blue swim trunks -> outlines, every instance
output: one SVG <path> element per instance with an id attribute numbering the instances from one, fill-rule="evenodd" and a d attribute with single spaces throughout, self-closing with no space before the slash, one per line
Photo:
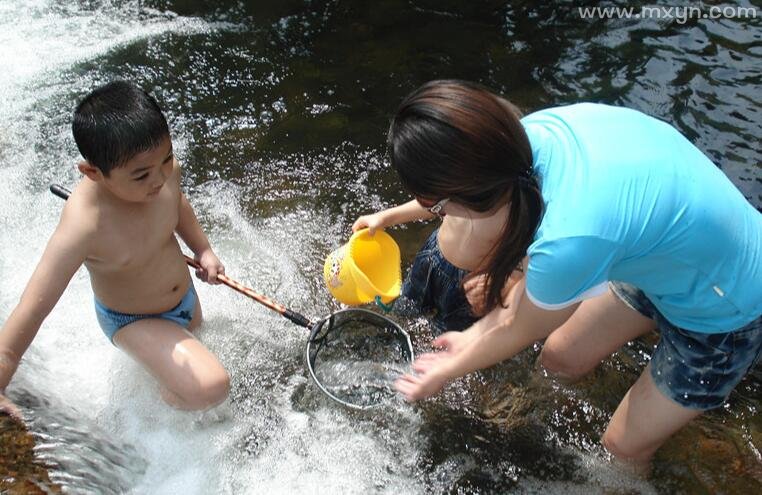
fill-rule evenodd
<path id="1" fill-rule="evenodd" d="M 98 321 L 104 333 L 113 344 L 114 335 L 122 328 L 127 325 L 139 320 L 151 318 L 158 318 L 172 321 L 187 329 L 194 315 L 197 297 L 193 283 L 191 283 L 186 293 L 176 307 L 159 314 L 127 314 L 115 311 L 105 306 L 96 298 L 95 301 L 95 308 Z"/>
<path id="2" fill-rule="evenodd" d="M 642 291 L 631 285 L 613 281 L 610 285 L 613 292 L 628 306 L 656 322 L 660 333 L 660 339 L 651 358 L 651 375 L 656 385 L 662 393 L 684 407 L 699 410 L 707 410 L 721 406 L 734 388 L 759 360 L 762 355 L 762 315 L 740 329 L 725 333 L 707 333 L 690 331 L 677 327 L 664 317 Z"/>
<path id="3" fill-rule="evenodd" d="M 463 278 L 468 272 L 458 268 L 445 259 L 439 248 L 437 237 L 438 228 L 429 237 L 419 251 L 403 283 L 400 296 L 394 303 L 394 312 L 404 316 L 410 316 L 426 313 L 434 313 L 432 322 L 437 332 L 465 330 L 479 319 L 471 313 L 471 308 L 466 298 L 462 285 Z"/>

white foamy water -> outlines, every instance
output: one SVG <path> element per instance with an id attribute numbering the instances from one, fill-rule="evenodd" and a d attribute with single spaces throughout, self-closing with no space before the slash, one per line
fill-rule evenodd
<path id="1" fill-rule="evenodd" d="M 84 268 L 78 272 L 41 329 L 7 392 L 23 407 L 31 429 L 37 436 L 39 455 L 53 466 L 50 477 L 72 493 L 150 493 L 187 495 L 217 493 L 426 493 L 441 477 L 441 484 L 450 479 L 446 462 L 426 479 L 417 464 L 427 441 L 419 434 L 423 421 L 415 408 L 396 402 L 388 409 L 370 416 L 347 411 L 326 401 L 308 379 L 302 363 L 306 332 L 225 287 L 196 283 L 206 320 L 198 336 L 216 353 L 234 378 L 230 401 L 219 408 L 204 414 L 176 412 L 162 403 L 154 380 L 107 341 L 96 322 L 88 278 Z M 78 158 L 72 139 L 59 139 L 64 145 L 52 150 L 40 129 L 51 118 L 61 122 L 60 135 L 68 134 L 71 107 L 55 107 L 62 99 L 73 106 L 72 93 L 80 94 L 102 76 L 96 73 L 73 78 L 71 69 L 135 42 L 172 33 L 190 36 L 239 27 L 138 8 L 138 2 L 104 3 L 96 11 L 44 0 L 25 2 L 0 0 L 0 308 L 0 322 L 5 320 L 14 307 L 58 220 L 62 202 L 47 191 L 49 176 L 70 187 L 78 177 L 73 166 Z M 271 218 L 251 220 L 240 211 L 242 190 L 221 179 L 198 186 L 190 197 L 230 275 L 300 310 L 314 290 L 300 269 L 297 232 L 315 240 L 336 228 L 318 205 L 310 210 L 286 211 Z M 177 150 L 187 149 L 188 136 L 174 134 Z M 546 486 L 529 480 L 528 491 Z M 463 453 L 466 467 L 475 462 Z"/>
<path id="2" fill-rule="evenodd" d="M 306 379 L 301 361 L 307 332 L 228 289 L 196 282 L 206 320 L 199 337 L 216 353 L 233 376 L 233 395 L 224 406 L 204 414 L 176 412 L 163 404 L 153 379 L 105 340 L 95 318 L 87 273 L 82 267 L 42 327 L 7 392 L 24 407 L 31 430 L 38 436 L 38 454 L 54 466 L 50 477 L 72 493 L 178 493 L 182 494 L 288 492 L 303 488 L 313 493 L 362 492 L 369 488 L 411 492 L 420 491 L 417 482 L 402 472 L 388 445 L 374 434 L 371 426 L 327 405 Z M 43 156 L 34 150 L 42 120 L 54 114 L 67 124 L 59 132 L 68 133 L 69 108 L 38 108 L 84 81 L 60 81 L 60 75 L 80 63 L 87 62 L 130 43 L 172 32 L 190 35 L 236 27 L 143 10 L 129 4 L 117 8 L 103 7 L 95 11 L 62 6 L 55 2 L 26 2 L 0 1 L 0 158 L 0 230 L 0 320 L 4 321 L 14 307 L 58 220 L 62 202 L 34 180 L 38 167 L 51 167 L 64 185 L 73 185 L 76 148 L 55 150 L 55 157 Z M 231 275 L 296 300 L 300 291 L 309 290 L 294 268 L 293 253 L 283 252 L 283 223 L 305 221 L 305 216 L 255 225 L 239 213 L 236 189 L 219 181 L 200 188 L 204 197 L 192 198 L 201 216 L 227 226 L 227 241 L 211 238 Z M 408 410 L 405 423 L 412 429 L 416 416 Z M 414 450 L 408 448 L 409 463 L 414 463 Z M 315 218 L 311 225 L 321 229 L 321 219 Z M 184 136 L 174 136 L 182 149 Z"/>

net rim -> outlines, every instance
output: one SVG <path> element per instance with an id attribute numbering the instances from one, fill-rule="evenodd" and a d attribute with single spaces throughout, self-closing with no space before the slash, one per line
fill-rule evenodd
<path id="1" fill-rule="evenodd" d="M 381 402 L 375 404 L 361 405 L 355 404 L 344 400 L 338 397 L 325 388 L 316 375 L 310 359 L 310 353 L 314 340 L 310 337 L 305 346 L 305 361 L 312 380 L 321 392 L 333 400 L 350 409 L 364 411 L 380 407 L 385 403 Z M 369 314 L 376 318 L 380 318 L 389 322 L 404 339 L 406 344 L 409 356 L 409 364 L 412 365 L 414 358 L 414 352 L 411 339 L 409 335 L 399 324 L 387 317 L 378 313 L 362 308 L 347 308 L 334 312 L 323 318 L 314 325 L 310 332 L 312 337 L 313 329 L 321 325 L 328 319 L 340 314 L 350 312 L 355 313 L 357 312 Z"/>

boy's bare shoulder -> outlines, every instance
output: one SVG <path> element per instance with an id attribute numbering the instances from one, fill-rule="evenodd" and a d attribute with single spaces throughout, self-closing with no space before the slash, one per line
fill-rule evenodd
<path id="1" fill-rule="evenodd" d="M 180 182 L 182 173 L 182 167 L 180 163 L 177 159 L 178 158 L 173 158 L 173 164 L 172 177 L 179 186 Z"/>
<path id="2" fill-rule="evenodd" d="M 173 189 L 173 193 L 177 196 L 178 200 L 178 206 L 182 196 L 181 184 L 182 170 L 182 166 L 175 156 L 173 159 L 173 166 L 172 173 L 171 177 L 167 181 L 170 185 L 171 189 Z"/>
<path id="3" fill-rule="evenodd" d="M 89 179 L 84 178 L 74 189 L 69 197 L 64 206 L 59 223 L 59 229 L 63 229 L 71 234 L 86 240 L 92 238 L 98 230 L 98 225 L 102 216 L 102 208 L 97 199 L 97 190 L 93 183 L 88 185 Z"/>

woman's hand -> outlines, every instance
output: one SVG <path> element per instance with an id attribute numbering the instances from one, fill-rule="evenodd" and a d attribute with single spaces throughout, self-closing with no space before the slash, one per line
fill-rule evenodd
<path id="1" fill-rule="evenodd" d="M 464 281 L 463 286 L 466 298 L 471 306 L 471 310 L 474 316 L 480 317 L 486 315 L 486 297 L 488 288 L 487 283 L 487 274 L 480 274 L 480 275 L 468 277 Z M 501 292 L 504 307 L 508 307 L 508 296 L 511 289 L 523 278 L 524 274 L 521 270 L 513 270 Z"/>
<path id="2" fill-rule="evenodd" d="M 395 381 L 395 387 L 409 401 L 414 401 L 430 397 L 440 391 L 446 385 L 450 378 L 446 371 L 449 361 L 470 344 L 478 336 L 476 332 L 447 332 L 438 337 L 432 342 L 433 346 L 442 349 L 438 352 L 426 353 L 418 357 L 413 364 L 413 369 L 417 375 L 407 374 Z"/>
<path id="3" fill-rule="evenodd" d="M 445 372 L 446 364 L 450 358 L 442 356 L 438 358 L 430 360 L 427 364 L 418 367 L 421 371 L 416 374 L 406 374 L 395 381 L 394 385 L 396 390 L 402 394 L 408 402 L 412 402 L 430 397 L 441 391 L 450 379 Z"/>
<path id="4" fill-rule="evenodd" d="M 481 274 L 473 277 L 469 277 L 464 281 L 463 286 L 466 298 L 471 306 L 471 311 L 474 316 L 479 317 L 484 316 L 486 312 L 487 277 L 486 274 Z"/>
<path id="5" fill-rule="evenodd" d="M 433 340 L 432 345 L 440 350 L 436 352 L 425 353 L 419 356 L 414 362 L 412 366 L 416 372 L 426 372 L 436 362 L 443 358 L 448 358 L 455 355 L 466 347 L 474 338 L 478 337 L 477 333 L 464 331 L 462 332 L 452 331 L 445 333 Z"/>
<path id="6" fill-rule="evenodd" d="M 352 231 L 355 232 L 363 228 L 367 228 L 370 234 L 373 235 L 377 229 L 383 229 L 386 227 L 382 213 L 384 212 L 378 212 L 371 214 L 362 216 L 357 219 L 352 226 Z"/>
<path id="7" fill-rule="evenodd" d="M 442 350 L 441 352 L 433 353 L 427 353 L 430 354 L 453 356 L 466 347 L 472 340 L 478 336 L 474 332 L 462 331 L 453 331 L 444 333 L 432 341 L 433 346 Z"/>
<path id="8" fill-rule="evenodd" d="M 212 284 L 217 284 L 221 283 L 217 277 L 220 275 L 226 273 L 224 267 L 210 247 L 200 253 L 196 254 L 195 259 L 201 267 L 196 269 L 196 276 L 203 281 Z"/>

